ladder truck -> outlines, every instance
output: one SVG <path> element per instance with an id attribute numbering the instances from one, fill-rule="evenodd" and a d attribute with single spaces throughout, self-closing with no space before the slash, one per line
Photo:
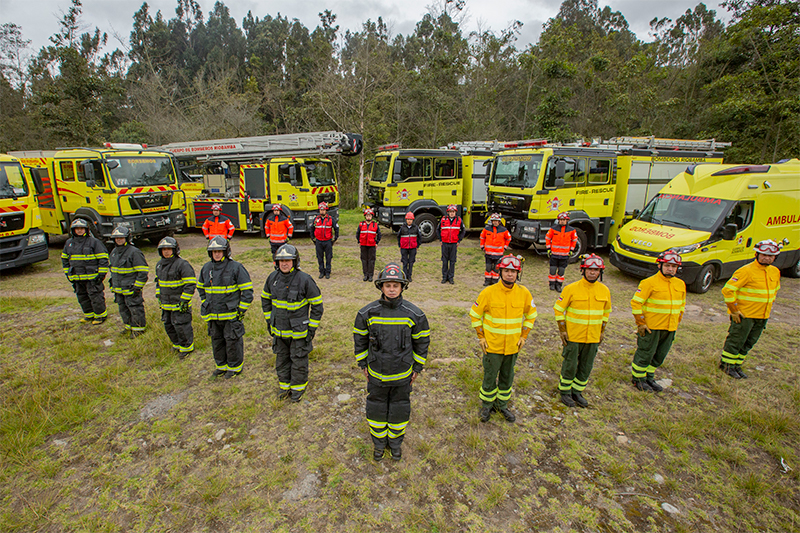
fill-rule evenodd
<path id="1" fill-rule="evenodd" d="M 188 200 L 186 212 L 187 227 L 200 227 L 211 214 L 211 206 L 216 203 L 221 205 L 223 213 L 230 217 L 236 230 L 263 233 L 263 217 L 271 211 L 271 204 L 280 203 L 283 211 L 291 220 L 296 231 L 307 232 L 317 213 L 319 202 L 329 203 L 331 216 L 338 220 L 339 192 L 333 162 L 327 157 L 334 155 L 354 156 L 359 154 L 363 147 L 362 135 L 358 134 L 327 131 L 172 143 L 159 147 L 175 155 L 183 174 L 202 178 L 202 190 L 187 193 Z M 191 183 L 186 183 L 187 187 L 197 187 Z"/>

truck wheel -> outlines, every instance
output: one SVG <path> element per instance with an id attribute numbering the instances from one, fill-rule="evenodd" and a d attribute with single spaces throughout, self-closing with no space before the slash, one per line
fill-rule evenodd
<path id="1" fill-rule="evenodd" d="M 514 249 L 523 250 L 528 249 L 532 244 L 531 242 L 519 240 L 514 238 L 513 237 L 510 243 L 510 248 Z"/>
<path id="2" fill-rule="evenodd" d="M 793 264 L 793 265 L 782 270 L 783 274 L 787 277 L 792 278 L 800 278 L 800 258 Z"/>
<path id="3" fill-rule="evenodd" d="M 576 247 L 570 255 L 569 263 L 575 263 L 579 261 L 581 256 L 587 252 L 588 246 L 588 238 L 584 230 L 576 228 L 577 243 Z"/>
<path id="4" fill-rule="evenodd" d="M 715 279 L 715 270 L 713 265 L 707 264 L 699 272 L 694 282 L 689 285 L 689 290 L 695 293 L 702 294 L 707 292 Z"/>
<path id="5" fill-rule="evenodd" d="M 435 238 L 436 234 L 437 220 L 434 215 L 427 213 L 423 213 L 418 216 L 415 221 L 419 227 L 420 239 L 422 243 L 432 242 Z"/>

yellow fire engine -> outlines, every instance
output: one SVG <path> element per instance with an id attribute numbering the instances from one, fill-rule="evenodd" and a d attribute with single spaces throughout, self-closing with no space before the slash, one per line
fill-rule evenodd
<path id="1" fill-rule="evenodd" d="M 45 234 L 40 228 L 42 223 L 40 211 L 36 203 L 35 193 L 41 193 L 41 183 L 37 183 L 33 180 L 29 170 L 21 165 L 18 158 L 0 153 L 0 270 L 18 267 L 48 259 L 48 248 Z"/>
<path id="2" fill-rule="evenodd" d="M 247 232 L 262 232 L 264 211 L 268 214 L 272 203 L 280 203 L 285 214 L 291 219 L 296 232 L 307 232 L 317 213 L 319 202 L 328 202 L 331 216 L 338 218 L 339 193 L 333 162 L 324 156 L 333 155 L 353 156 L 360 153 L 363 145 L 361 135 L 336 132 L 305 133 L 172 143 L 160 147 L 176 155 L 183 173 L 202 177 L 202 191 L 196 194 L 197 184 L 187 183 L 181 187 L 190 189 L 186 223 L 191 227 L 200 227 L 211 214 L 211 206 L 217 202 L 221 205 L 223 213 L 230 217 L 235 228 Z"/>
<path id="3" fill-rule="evenodd" d="M 488 208 L 505 216 L 512 238 L 512 246 L 525 248 L 533 244 L 543 246 L 546 234 L 559 212 L 570 212 L 570 226 L 575 226 L 579 244 L 572 254 L 575 259 L 588 249 L 604 247 L 616 236 L 619 227 L 641 210 L 663 185 L 690 165 L 700 163 L 722 163 L 722 153 L 717 150 L 731 144 L 718 142 L 632 137 L 621 137 L 595 144 L 552 145 L 543 140 L 532 140 L 506 144 L 507 150 L 498 153 L 492 161 L 488 182 Z"/>
<path id="4" fill-rule="evenodd" d="M 90 230 L 97 238 L 108 241 L 114 228 L 118 226 L 128 227 L 133 237 L 147 237 L 154 243 L 183 226 L 185 198 L 177 183 L 177 166 L 171 154 L 141 145 L 107 143 L 103 148 L 73 148 L 54 151 L 37 151 L 11 152 L 25 164 L 31 166 L 43 183 L 43 193 L 38 196 L 38 203 L 42 216 L 42 229 L 52 235 L 67 234 L 72 220 L 84 217 L 90 224 Z"/>

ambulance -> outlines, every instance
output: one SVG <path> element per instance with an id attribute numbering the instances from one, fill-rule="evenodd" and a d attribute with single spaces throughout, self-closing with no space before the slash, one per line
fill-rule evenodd
<path id="1" fill-rule="evenodd" d="M 23 167 L 18 158 L 0 153 L 0 270 L 14 268 L 48 259 L 48 247 L 45 234 L 40 228 L 42 224 L 40 211 L 36 202 L 36 193 L 41 191 L 41 183 L 35 183 L 28 169 Z"/>
<path id="2" fill-rule="evenodd" d="M 637 217 L 622 228 L 610 248 L 610 262 L 624 272 L 642 278 L 656 273 L 656 257 L 665 250 L 674 250 L 682 256 L 683 263 L 678 275 L 692 292 L 705 293 L 715 280 L 729 278 L 735 270 L 752 261 L 754 257 L 753 246 L 760 241 L 771 238 L 782 246 L 782 251 L 773 264 L 789 277 L 800 277 L 800 159 L 791 159 L 768 165 L 714 165 L 702 164 L 690 167 L 670 181 L 647 205 Z"/>

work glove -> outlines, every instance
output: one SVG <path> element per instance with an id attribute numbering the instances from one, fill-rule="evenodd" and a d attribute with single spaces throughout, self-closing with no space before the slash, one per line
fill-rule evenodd
<path id="1" fill-rule="evenodd" d="M 547 249 L 547 255 L 549 259 L 552 255 L 552 253 L 550 249 Z"/>
<path id="2" fill-rule="evenodd" d="M 245 315 L 246 311 L 242 309 L 238 309 L 237 312 L 236 316 L 236 320 L 241 321 L 242 321 Z"/>
<path id="3" fill-rule="evenodd" d="M 559 320 L 557 322 L 559 333 L 562 343 L 565 347 L 569 341 L 567 333 L 567 329 L 565 321 Z"/>
<path id="4" fill-rule="evenodd" d="M 316 332 L 316 328 L 310 328 L 307 333 L 307 337 L 306 338 L 308 342 L 311 342 L 315 336 Z"/>
<path id="5" fill-rule="evenodd" d="M 734 302 L 727 304 L 728 310 L 730 314 L 731 319 L 734 323 L 739 324 L 744 316 L 739 310 L 737 303 Z"/>
<path id="6" fill-rule="evenodd" d="M 646 325 L 644 317 L 641 315 L 635 315 L 635 320 L 637 328 L 637 333 L 640 337 L 644 337 L 646 334 L 651 333 L 650 328 Z"/>
<path id="7" fill-rule="evenodd" d="M 604 338 L 604 332 L 606 327 L 606 323 L 603 323 L 601 327 L 601 331 L 599 339 L 598 344 L 602 343 Z"/>
<path id="8" fill-rule="evenodd" d="M 484 337 L 479 337 L 478 341 L 482 351 L 484 354 L 488 352 L 488 343 Z"/>
<path id="9" fill-rule="evenodd" d="M 179 312 L 185 313 L 190 311 L 190 302 L 187 300 L 182 300 L 178 308 Z"/>
<path id="10" fill-rule="evenodd" d="M 521 350 L 524 346 L 526 343 L 526 338 L 525 338 L 521 336 L 517 342 L 517 348 Z"/>

